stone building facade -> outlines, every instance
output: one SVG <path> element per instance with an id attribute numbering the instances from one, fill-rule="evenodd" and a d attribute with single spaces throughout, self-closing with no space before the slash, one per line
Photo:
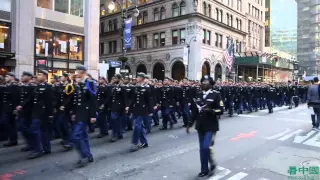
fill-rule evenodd
<path id="1" fill-rule="evenodd" d="M 251 52 L 262 52 L 264 45 L 264 18 L 260 18 L 260 14 L 264 15 L 264 3 L 256 0 L 167 0 L 161 1 L 139 0 L 128 5 L 132 5 L 128 12 L 133 21 L 132 36 L 132 48 L 127 50 L 125 54 L 128 59 L 125 66 L 134 77 L 137 72 L 144 72 L 153 78 L 162 79 L 166 76 L 179 80 L 184 77 L 192 79 L 199 79 L 204 75 L 209 75 L 215 79 L 225 80 L 231 74 L 227 69 L 223 53 L 229 46 L 228 39 L 233 39 L 234 51 L 235 54 L 244 54 L 248 49 Z M 108 1 L 101 0 L 100 35 L 100 62 L 105 62 L 116 61 L 118 57 L 123 55 L 122 48 L 122 40 L 119 31 L 122 21 L 120 7 L 116 7 L 114 11 L 108 10 Z M 183 55 L 185 47 L 189 47 L 189 54 L 188 63 L 183 64 Z M 131 13 L 135 4 L 137 5 L 140 13 L 138 17 L 133 17 Z M 250 14 L 252 10 L 252 5 L 256 6 L 255 11 L 259 10 L 259 18 Z M 254 28 L 254 32 L 248 34 L 248 27 L 250 28 L 254 26 L 247 23 L 251 23 L 255 22 Z M 111 76 L 116 72 L 110 66 L 108 75 Z"/>

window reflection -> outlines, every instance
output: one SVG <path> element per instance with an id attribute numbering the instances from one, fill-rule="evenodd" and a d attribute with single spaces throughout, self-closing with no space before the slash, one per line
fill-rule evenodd
<path id="1" fill-rule="evenodd" d="M 36 55 L 39 56 L 51 56 L 52 58 L 52 32 L 44 30 L 37 30 L 36 33 Z"/>
<path id="2" fill-rule="evenodd" d="M 83 38 L 79 36 L 71 36 L 69 42 L 70 46 L 69 59 L 74 60 L 83 60 L 83 51 L 82 53 L 83 47 Z"/>
<path id="3" fill-rule="evenodd" d="M 53 0 L 37 0 L 37 7 L 46 8 L 47 9 L 51 9 L 51 10 L 54 8 L 52 7 L 53 3 L 52 4 Z"/>
<path id="4" fill-rule="evenodd" d="M 177 4 L 175 2 L 172 7 L 173 17 L 175 17 L 179 16 L 179 9 Z"/>
<path id="5" fill-rule="evenodd" d="M 10 51 L 10 27 L 4 23 L 0 23 L 0 51 Z"/>
<path id="6" fill-rule="evenodd" d="M 70 12 L 71 10 L 70 14 L 72 15 L 74 15 L 78 16 L 83 17 L 83 0 L 71 0 L 71 5 Z"/>
<path id="7" fill-rule="evenodd" d="M 61 12 L 64 13 L 69 13 L 69 0 L 55 0 L 55 4 L 54 8 L 55 6 L 55 11 Z"/>
<path id="8" fill-rule="evenodd" d="M 68 52 L 67 54 L 68 46 L 68 42 L 69 38 L 67 34 L 61 33 L 57 33 L 54 38 L 53 49 L 53 54 L 55 58 L 69 59 L 68 58 Z"/>

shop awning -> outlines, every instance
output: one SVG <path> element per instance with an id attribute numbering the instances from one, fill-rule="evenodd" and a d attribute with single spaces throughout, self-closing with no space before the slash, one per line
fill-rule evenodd
<path id="1" fill-rule="evenodd" d="M 255 65 L 259 63 L 259 57 L 257 56 L 250 56 L 246 57 L 235 57 L 235 63 L 239 65 Z"/>

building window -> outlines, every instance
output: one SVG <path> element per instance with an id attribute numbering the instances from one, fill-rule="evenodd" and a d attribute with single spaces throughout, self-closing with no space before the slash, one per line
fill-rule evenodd
<path id="1" fill-rule="evenodd" d="M 230 22 L 232 28 L 233 26 L 233 17 L 234 16 L 230 15 Z"/>
<path id="2" fill-rule="evenodd" d="M 207 13 L 207 8 L 206 10 L 207 6 L 206 8 L 206 4 L 207 3 L 203 2 L 203 13 L 206 17 Z"/>
<path id="3" fill-rule="evenodd" d="M 236 19 L 236 25 L 237 23 L 236 28 L 239 29 L 239 21 L 237 17 Z"/>
<path id="4" fill-rule="evenodd" d="M 160 35 L 160 46 L 165 46 L 165 32 L 161 32 Z"/>
<path id="5" fill-rule="evenodd" d="M 236 44 L 234 45 L 236 45 L 235 52 L 239 53 L 238 52 L 238 48 L 239 44 L 238 45 L 238 40 L 236 40 Z"/>
<path id="6" fill-rule="evenodd" d="M 155 47 L 159 47 L 159 34 L 154 34 L 153 43 L 154 48 Z"/>
<path id="7" fill-rule="evenodd" d="M 147 39 L 147 35 L 143 35 L 145 36 L 142 36 L 142 40 L 143 40 L 142 44 L 144 49 L 148 48 L 147 47 L 147 43 L 148 43 Z"/>
<path id="8" fill-rule="evenodd" d="M 104 43 L 102 41 L 100 44 L 100 55 L 104 54 Z"/>
<path id="9" fill-rule="evenodd" d="M 112 42 L 111 40 L 108 44 L 109 53 L 110 55 L 113 51 L 112 50 Z"/>
<path id="10" fill-rule="evenodd" d="M 108 25 L 108 29 L 109 31 L 113 31 L 113 24 L 111 20 L 109 20 Z"/>
<path id="11" fill-rule="evenodd" d="M 160 16 L 161 20 L 164 20 L 166 16 L 165 15 L 166 12 L 164 7 L 162 7 L 160 12 Z"/>
<path id="12" fill-rule="evenodd" d="M 219 19 L 219 12 L 218 8 L 215 9 L 216 18 L 217 22 Z"/>
<path id="13" fill-rule="evenodd" d="M 154 21 L 158 21 L 160 17 L 159 15 L 160 15 L 159 9 L 157 8 L 155 8 L 154 13 Z"/>
<path id="14" fill-rule="evenodd" d="M 52 4 L 53 6 L 53 0 L 37 0 L 37 7 L 38 7 L 44 8 L 52 10 L 53 9 Z"/>
<path id="15" fill-rule="evenodd" d="M 172 7 L 172 11 L 173 15 L 171 16 L 175 17 L 179 16 L 179 8 L 177 4 L 175 2 Z"/>
<path id="16" fill-rule="evenodd" d="M 54 35 L 53 51 L 53 55 L 55 58 L 68 59 L 68 46 L 69 36 L 67 34 L 63 33 L 58 33 Z"/>
<path id="17" fill-rule="evenodd" d="M 207 40 L 207 44 L 210 45 L 211 43 L 211 32 L 209 31 L 207 31 L 206 40 Z"/>
<path id="18" fill-rule="evenodd" d="M 117 51 L 117 41 L 113 41 L 112 45 L 113 43 L 113 53 L 116 53 Z"/>
<path id="19" fill-rule="evenodd" d="M 5 23 L 1 23 L 0 21 L 0 51 L 5 52 L 10 52 L 10 41 L 11 29 L 9 25 Z"/>
<path id="20" fill-rule="evenodd" d="M 104 33 L 104 23 L 102 21 L 100 24 L 100 33 Z"/>
<path id="21" fill-rule="evenodd" d="M 44 30 L 38 30 L 37 28 L 36 33 L 36 42 L 35 46 L 36 51 L 35 52 L 36 56 L 48 56 L 52 57 L 52 39 L 53 37 L 52 32 Z M 0 42 L 0 49 L 2 52 L 2 48 L 1 47 L 5 47 L 5 41 L 2 41 L 2 38 L 5 38 L 4 33 L 6 33 L 6 29 L 2 28 L 0 28 L 0 36 L 1 34 Z"/>
<path id="22" fill-rule="evenodd" d="M 137 17 L 137 25 L 141 25 L 143 21 L 142 20 L 142 15 L 140 13 Z"/>
<path id="23" fill-rule="evenodd" d="M 220 22 L 223 22 L 223 12 L 224 11 L 220 10 Z"/>
<path id="24" fill-rule="evenodd" d="M 148 21 L 148 13 L 147 12 L 143 12 L 143 24 L 147 23 Z"/>
<path id="25" fill-rule="evenodd" d="M 73 15 L 83 17 L 83 0 L 71 0 L 71 1 L 70 5 L 71 3 L 70 12 L 71 10 L 70 14 Z"/>
<path id="26" fill-rule="evenodd" d="M 185 42 L 185 37 L 186 39 L 185 33 L 185 29 L 180 29 L 180 44 L 184 44 Z"/>
<path id="27" fill-rule="evenodd" d="M 212 16 L 211 7 L 211 5 L 208 5 L 208 15 L 211 19 Z"/>
<path id="28" fill-rule="evenodd" d="M 178 44 L 178 30 L 173 30 L 172 33 L 172 45 L 174 45 Z"/>
<path id="29" fill-rule="evenodd" d="M 80 36 L 70 35 L 69 44 L 70 48 L 68 49 L 70 50 L 69 53 L 69 59 L 74 60 L 81 60 L 82 62 L 83 58 L 83 45 L 84 47 L 83 41 L 83 37 Z M 104 54 L 104 50 L 103 48 L 101 52 L 103 52 Z"/>
<path id="30" fill-rule="evenodd" d="M 202 43 L 205 44 L 206 42 L 206 31 L 207 30 L 203 29 L 202 34 Z"/>
<path id="31" fill-rule="evenodd" d="M 56 11 L 69 14 L 69 0 L 55 0 L 54 3 L 55 11 Z"/>
<path id="32" fill-rule="evenodd" d="M 248 7 L 248 13 L 251 14 L 251 4 L 249 2 Z"/>
<path id="33" fill-rule="evenodd" d="M 137 49 L 142 49 L 143 47 L 142 37 L 140 36 L 138 36 L 137 39 Z"/>
<path id="34" fill-rule="evenodd" d="M 227 20 L 227 25 L 230 25 L 230 18 L 228 13 L 226 14 Z"/>
<path id="35" fill-rule="evenodd" d="M 118 27 L 118 24 L 117 19 L 114 19 L 113 22 L 113 29 L 114 31 L 118 29 L 117 25 Z"/>
<path id="36" fill-rule="evenodd" d="M 215 33 L 216 38 L 215 39 L 215 46 L 218 47 L 219 43 L 219 34 L 217 33 Z"/>
<path id="37" fill-rule="evenodd" d="M 252 32 L 251 31 L 251 21 L 249 19 L 248 24 L 248 33 Z"/>
<path id="38" fill-rule="evenodd" d="M 138 5 L 140 5 L 146 3 L 148 3 L 148 0 L 139 0 L 137 1 Z"/>
<path id="39" fill-rule="evenodd" d="M 185 15 L 186 13 L 186 4 L 183 0 L 180 4 L 180 15 Z"/>
<path id="40" fill-rule="evenodd" d="M 242 20 L 239 20 L 239 30 L 242 30 Z"/>
<path id="41" fill-rule="evenodd" d="M 222 48 L 223 41 L 223 37 L 220 33 L 219 38 L 220 41 L 219 42 L 219 47 Z"/>
<path id="42" fill-rule="evenodd" d="M 239 42 L 239 53 L 243 52 L 242 51 L 242 42 Z"/>

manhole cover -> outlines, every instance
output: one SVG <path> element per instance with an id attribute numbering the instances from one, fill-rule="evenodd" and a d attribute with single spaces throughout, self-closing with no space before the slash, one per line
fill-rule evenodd
<path id="1" fill-rule="evenodd" d="M 310 159 L 312 160 L 307 160 L 302 162 L 302 164 L 301 162 L 302 166 L 310 166 L 308 167 L 313 166 L 320 166 L 320 159 Z"/>

